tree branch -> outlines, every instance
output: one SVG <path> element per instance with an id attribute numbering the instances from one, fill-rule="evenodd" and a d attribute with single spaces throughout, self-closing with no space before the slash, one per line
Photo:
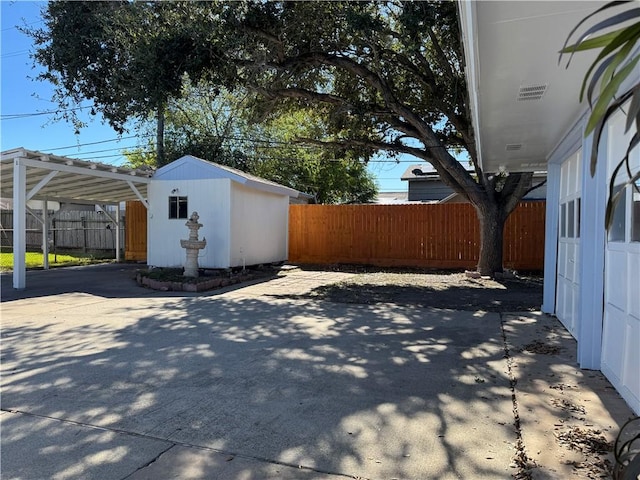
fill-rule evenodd
<path id="1" fill-rule="evenodd" d="M 469 199 L 468 191 L 458 182 L 456 178 L 440 165 L 429 152 L 428 150 L 412 147 L 397 143 L 389 143 L 367 139 L 351 139 L 340 141 L 323 141 L 310 138 L 296 138 L 299 143 L 316 145 L 325 147 L 329 146 L 343 148 L 348 147 L 359 146 L 376 150 L 381 150 L 404 153 L 412 155 L 429 163 L 436 169 L 442 180 L 454 190 L 465 198 Z M 436 148 L 446 148 L 443 146 Z"/>
<path id="2" fill-rule="evenodd" d="M 321 93 L 301 88 L 292 88 L 270 89 L 267 88 L 254 86 L 252 89 L 270 99 L 281 98 L 287 98 L 311 100 L 315 102 L 343 106 L 348 106 L 354 109 L 354 106 L 344 98 L 334 95 Z"/>
<path id="3" fill-rule="evenodd" d="M 363 79 L 366 83 L 379 92 L 388 108 L 414 128 L 427 148 L 434 148 L 434 166 L 438 172 L 445 180 L 449 177 L 455 179 L 455 185 L 461 186 L 473 203 L 479 203 L 486 199 L 486 195 L 479 186 L 457 160 L 451 156 L 441 143 L 429 125 L 411 109 L 395 98 L 390 85 L 385 80 L 362 64 L 351 59 L 321 52 L 311 52 L 287 61 L 281 66 L 291 68 L 302 63 L 316 66 L 329 65 L 341 68 Z"/>
<path id="4" fill-rule="evenodd" d="M 514 209 L 529 189 L 533 175 L 533 172 L 524 172 L 526 173 L 511 174 L 505 183 L 505 187 L 503 190 L 503 195 L 504 211 L 506 215 L 509 215 Z"/>
<path id="5" fill-rule="evenodd" d="M 523 197 L 525 196 L 546 184 L 547 183 L 547 179 L 545 179 L 545 180 L 533 186 L 527 190 L 523 196 Z"/>
<path id="6" fill-rule="evenodd" d="M 440 66 L 448 77 L 451 82 L 455 82 L 457 79 L 456 75 L 455 75 L 447 57 L 442 48 L 436 35 L 432 28 L 427 28 L 427 33 L 434 47 L 439 61 L 438 62 Z"/>

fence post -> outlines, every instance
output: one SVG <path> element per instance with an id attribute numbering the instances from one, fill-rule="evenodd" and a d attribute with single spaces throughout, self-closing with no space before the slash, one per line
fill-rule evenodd
<path id="1" fill-rule="evenodd" d="M 49 225 L 48 208 L 48 204 L 47 200 L 43 200 L 42 203 L 42 240 L 43 262 L 43 267 L 45 270 L 49 269 L 49 246 L 48 239 Z"/>
<path id="2" fill-rule="evenodd" d="M 56 245 L 57 247 L 57 242 L 56 231 L 57 233 L 56 224 L 56 219 L 54 216 L 52 219 L 53 240 L 54 259 L 54 263 L 57 263 L 57 250 Z"/>
<path id="3" fill-rule="evenodd" d="M 86 221 L 86 217 L 82 215 L 81 219 L 81 223 L 83 242 L 82 249 L 83 253 L 87 253 L 87 240 Z"/>

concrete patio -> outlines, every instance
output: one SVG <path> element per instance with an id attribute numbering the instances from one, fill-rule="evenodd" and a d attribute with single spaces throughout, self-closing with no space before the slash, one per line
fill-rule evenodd
<path id="1" fill-rule="evenodd" d="M 386 304 L 358 305 L 285 298 L 349 277 L 348 273 L 293 270 L 271 281 L 205 294 L 170 294 L 142 289 L 129 280 L 133 267 L 113 266 L 78 269 L 76 274 L 29 272 L 26 292 L 8 292 L 2 277 L 2 479 L 213 479 L 312 478 L 483 479 L 510 478 L 524 468 L 515 461 L 517 451 L 526 452 L 532 462 L 534 478 L 581 478 L 571 463 L 576 453 L 553 447 L 555 425 L 574 422 L 569 412 L 553 407 L 553 397 L 584 404 L 591 425 L 611 440 L 631 412 L 601 374 L 575 368 L 575 343 L 556 320 L 539 314 L 467 312 Z M 545 355 L 530 353 L 525 347 L 536 340 L 558 346 L 557 353 Z"/>

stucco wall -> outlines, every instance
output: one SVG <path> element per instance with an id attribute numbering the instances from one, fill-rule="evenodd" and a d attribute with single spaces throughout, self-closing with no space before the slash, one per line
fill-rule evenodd
<path id="1" fill-rule="evenodd" d="M 288 197 L 284 196 L 261 192 L 233 183 L 231 189 L 231 250 L 230 254 L 231 266 L 250 265 L 283 261 L 287 259 L 288 225 Z"/>

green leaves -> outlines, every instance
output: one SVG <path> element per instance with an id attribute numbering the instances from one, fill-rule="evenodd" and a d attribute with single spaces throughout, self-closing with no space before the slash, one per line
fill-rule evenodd
<path id="1" fill-rule="evenodd" d="M 629 8 L 602 20 L 580 34 L 572 45 L 567 45 L 576 32 L 591 19 L 603 13 L 619 7 L 628 7 L 636 2 L 617 1 L 606 4 L 582 20 L 570 33 L 561 52 L 561 59 L 563 54 L 571 54 L 567 66 L 575 53 L 591 50 L 601 50 L 585 75 L 580 92 L 580 100 L 584 100 L 585 94 L 591 108 L 585 129 L 584 137 L 593 134 L 590 164 L 591 176 L 595 174 L 598 158 L 599 145 L 603 130 L 609 118 L 629 102 L 625 133 L 635 124 L 637 130 L 631 139 L 624 157 L 619 161 L 610 181 L 609 196 L 605 216 L 605 227 L 610 228 L 616 204 L 625 192 L 624 186 L 634 185 L 640 176 L 640 172 L 632 172 L 629 165 L 629 154 L 640 142 L 640 84 L 636 83 L 622 92 L 619 91 L 637 67 L 640 57 L 637 48 L 640 41 L 640 8 Z M 616 190 L 618 173 L 625 165 L 628 178 L 621 189 Z M 602 34 L 602 32 L 628 22 L 635 22 L 630 24 Z M 596 94 L 598 84 L 600 88 Z"/>

